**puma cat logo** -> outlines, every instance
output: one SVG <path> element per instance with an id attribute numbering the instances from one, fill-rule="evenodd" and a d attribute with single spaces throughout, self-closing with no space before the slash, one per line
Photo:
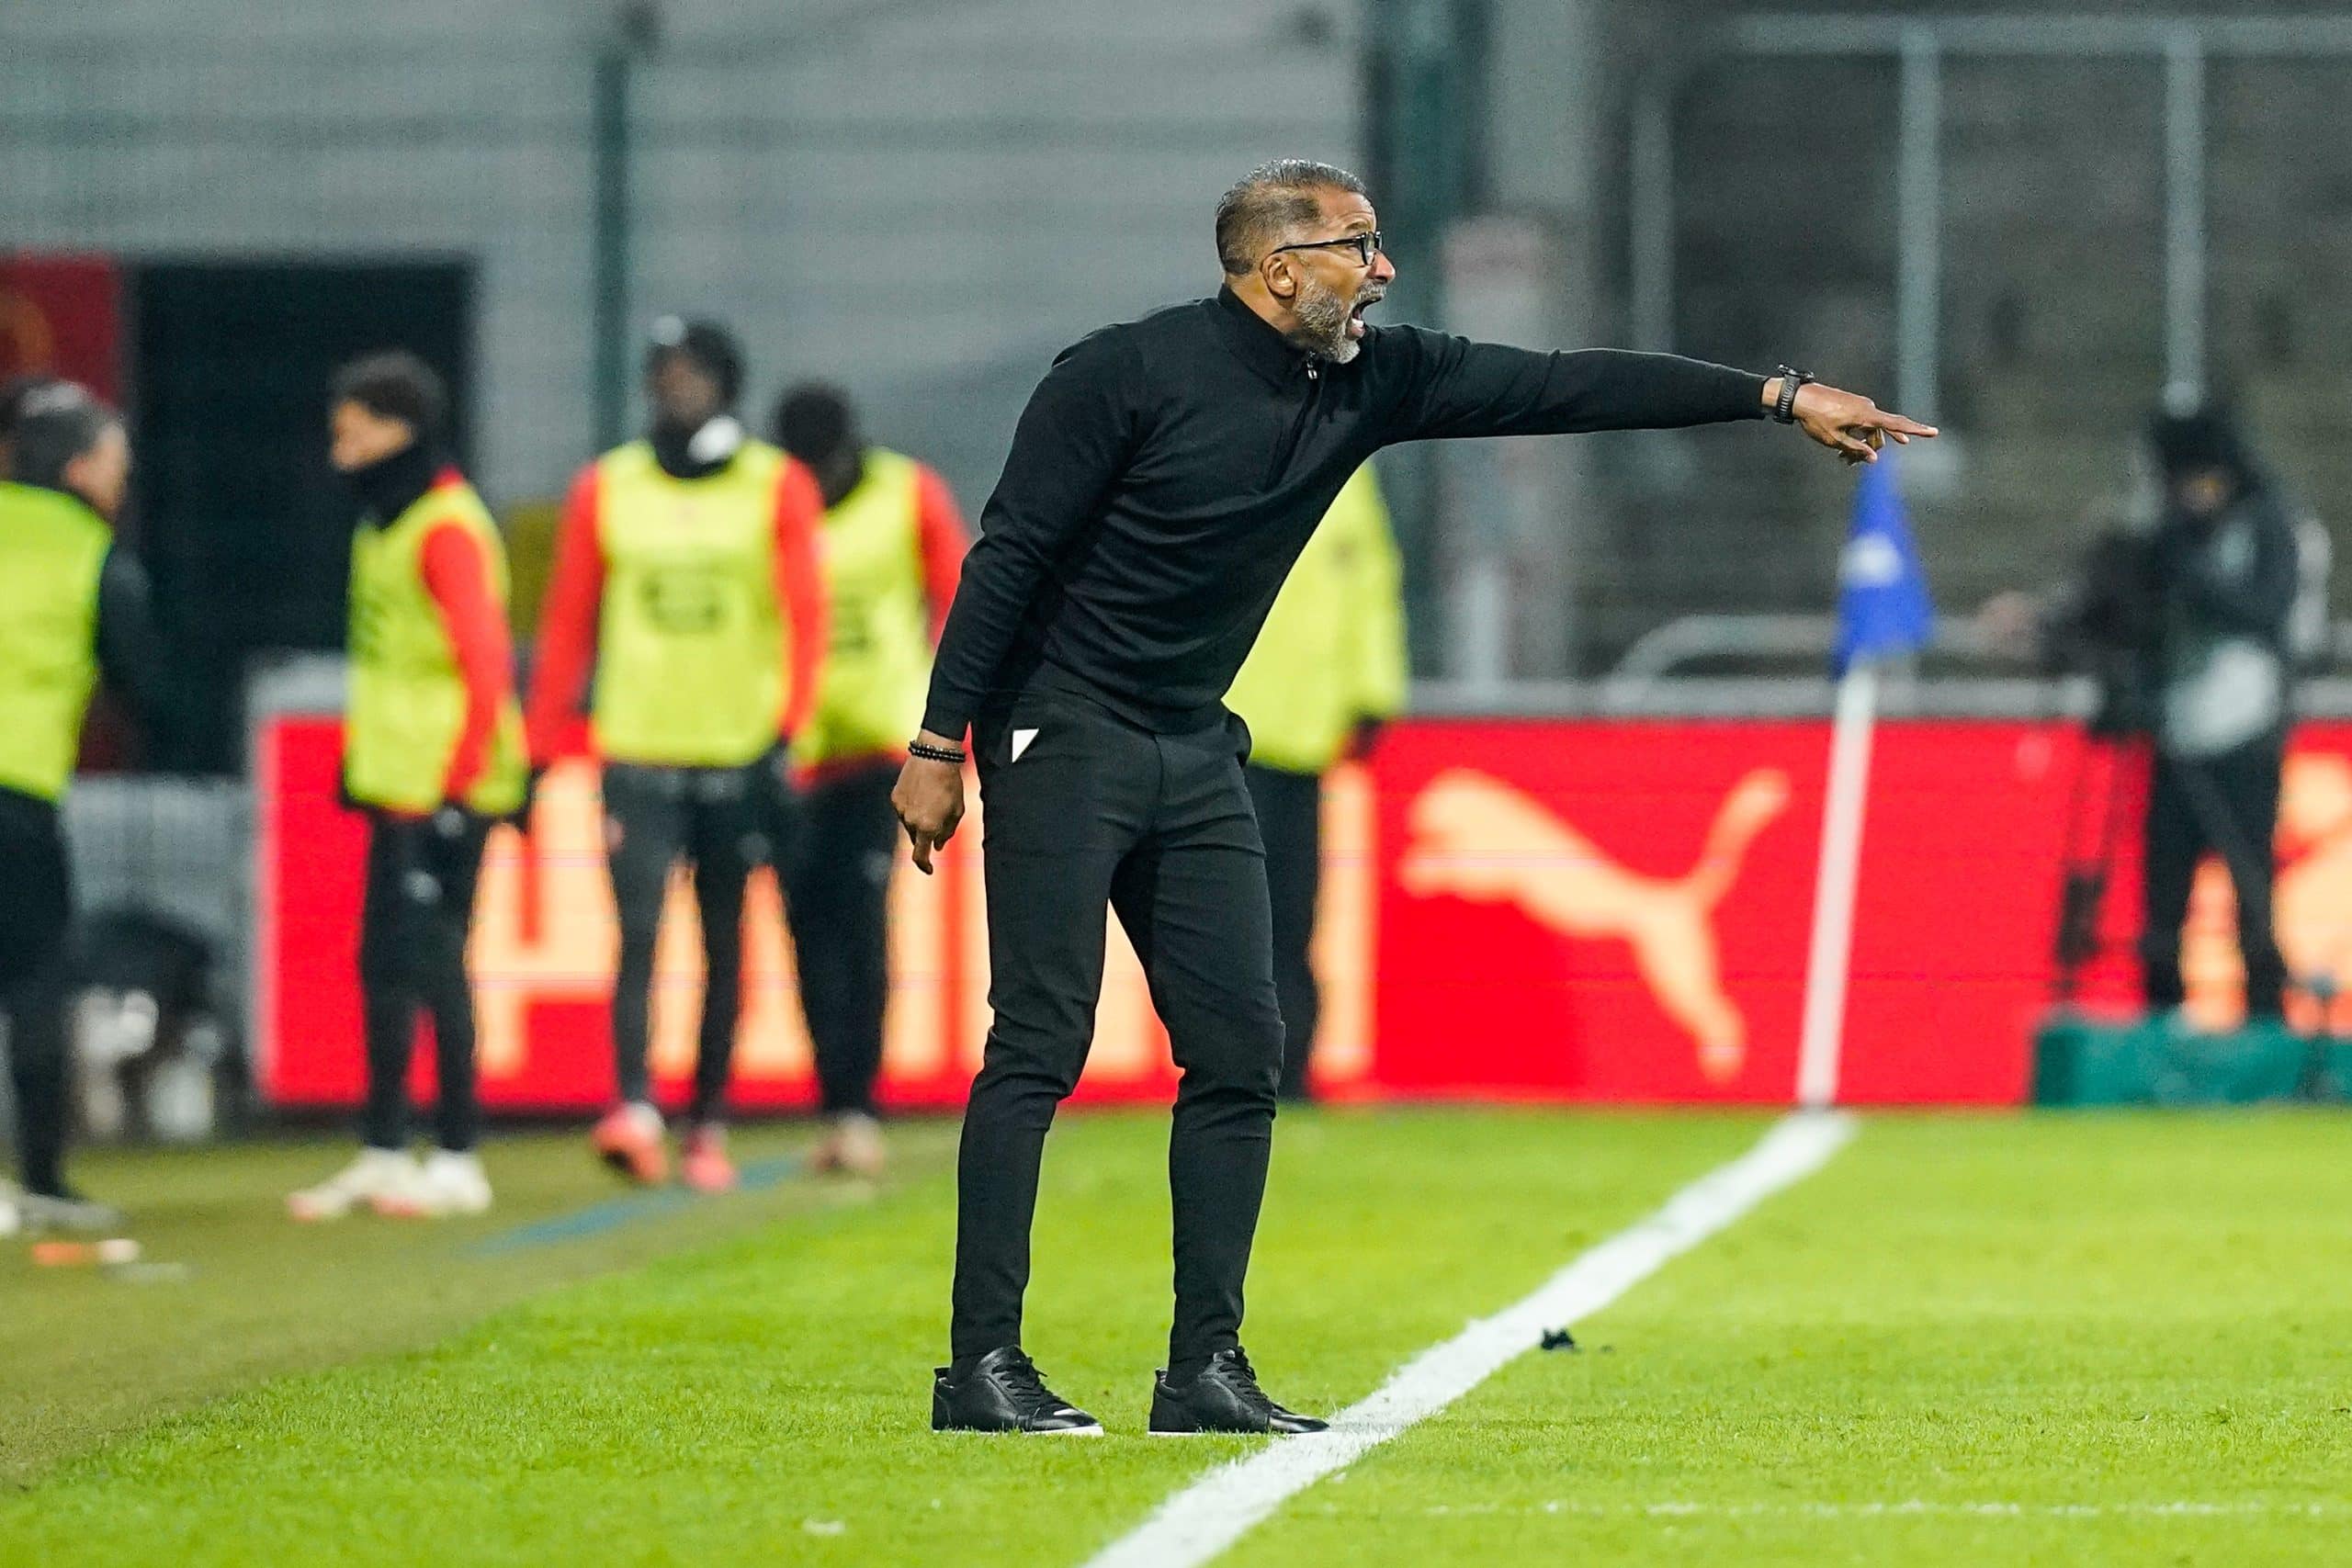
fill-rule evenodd
<path id="1" fill-rule="evenodd" d="M 1629 870 L 1533 798 L 1495 778 L 1464 768 L 1441 773 L 1415 800 L 1409 815 L 1414 841 L 1397 869 L 1401 886 L 1419 897 L 1448 895 L 1479 902 L 1510 904 L 1544 927 L 1566 937 L 1621 939 L 1632 947 L 1638 970 L 1658 1006 L 1696 1042 L 1702 1072 L 1718 1083 L 1736 1076 L 1744 1063 L 1747 1042 L 1747 1021 L 1723 989 L 1713 912 L 1736 881 L 1751 841 L 1790 804 L 1790 782 L 1778 770 L 1758 770 L 1744 777 L 1724 798 L 1694 867 L 1679 879 L 1661 879 Z"/>

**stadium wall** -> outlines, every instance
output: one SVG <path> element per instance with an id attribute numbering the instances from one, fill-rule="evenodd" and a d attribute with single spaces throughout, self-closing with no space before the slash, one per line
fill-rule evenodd
<path id="1" fill-rule="evenodd" d="M 875 434 L 922 451 L 975 500 L 992 481 L 1021 400 L 1055 350 L 1093 325 L 1200 292 L 1212 265 L 1204 217 L 1225 183 L 1272 147 L 1350 162 L 1358 140 L 1357 0 L 1268 8 L 1250 0 L 1194 0 L 1175 8 L 1102 7 L 1076 0 L 672 0 L 636 68 L 631 332 L 662 310 L 712 311 L 737 323 L 750 345 L 762 405 L 788 376 L 829 376 L 867 399 Z M 274 6 L 258 0 L 92 0 L 87 5 L 13 7 L 0 55 L 0 131 L 9 171 L 0 247 L 152 258 L 468 256 L 479 263 L 480 476 L 495 502 L 555 493 L 591 448 L 592 65 L 610 8 L 572 0 L 405 0 L 400 6 Z"/>

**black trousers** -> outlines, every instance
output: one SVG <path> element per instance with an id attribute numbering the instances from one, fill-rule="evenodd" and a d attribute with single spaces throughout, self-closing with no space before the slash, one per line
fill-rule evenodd
<path id="1" fill-rule="evenodd" d="M 2155 754 L 2145 830 L 2144 919 L 2142 942 L 2145 1004 L 2154 1010 L 2177 1007 L 2186 996 L 2181 967 L 2181 939 L 2196 869 L 2206 853 L 2222 856 L 2234 885 L 2249 1017 L 2276 1017 L 2282 1011 L 2286 977 L 2272 923 L 2273 844 L 2280 786 L 2284 737 L 2273 734 L 2219 756 L 2191 761 Z"/>
<path id="2" fill-rule="evenodd" d="M 1283 1034 L 1274 987 L 1264 852 L 1242 773 L 1247 729 L 1231 716 L 1185 734 L 1152 735 L 1078 699 L 1029 696 L 974 728 L 985 807 L 985 854 L 993 1021 L 963 1122 L 951 1349 L 959 1360 L 1019 1342 L 1042 1144 L 1057 1105 L 1076 1086 L 1091 1040 L 1104 961 L 1106 904 L 1137 949 L 1182 1075 L 1169 1143 L 1175 1301 L 1170 1366 L 1186 1370 L 1239 1341 L 1244 1281 L 1266 1176 Z"/>
<path id="3" fill-rule="evenodd" d="M 815 1050 L 822 1111 L 874 1114 L 874 1088 L 881 1059 L 888 990 L 887 897 L 899 828 L 889 800 L 899 769 L 887 760 L 825 780 L 803 795 L 784 877 L 786 910 L 795 947 L 803 1008 Z"/>
<path id="4" fill-rule="evenodd" d="M 0 789 L 0 1014 L 7 1020 L 9 1061 L 17 1116 L 17 1156 L 23 1184 L 31 1191 L 56 1196 L 62 1191 L 62 1161 L 69 1117 L 67 1027 L 69 973 L 67 940 L 72 913 L 71 874 L 58 812 L 51 802 Z"/>
<path id="5" fill-rule="evenodd" d="M 410 1101 L 409 1077 L 420 1013 L 432 1021 L 438 1090 L 435 1137 L 441 1148 L 469 1151 L 479 1139 L 475 1016 L 466 966 L 466 952 L 488 821 L 467 816 L 455 832 L 446 832 L 434 821 L 371 812 L 358 958 L 368 1075 L 361 1133 L 368 1146 L 394 1150 L 407 1145 Z"/>
<path id="6" fill-rule="evenodd" d="M 752 868 L 770 858 L 775 801 L 756 766 L 734 769 L 652 767 L 607 763 L 603 777 L 608 868 L 622 931 L 612 1015 L 619 1097 L 624 1100 L 650 1100 L 649 1050 L 655 948 L 672 867 L 683 859 L 689 867 L 699 914 L 706 961 L 706 977 L 689 1120 L 704 1122 L 723 1116 L 740 1008 L 742 974 L 741 927 L 745 885 Z"/>
<path id="7" fill-rule="evenodd" d="M 1321 775 L 1298 773 L 1252 764 L 1244 771 L 1265 847 L 1272 919 L 1273 976 L 1285 1034 L 1280 1091 L 1284 1100 L 1304 1100 L 1310 1097 L 1309 1074 L 1312 1049 L 1319 1020 L 1319 993 L 1311 958 L 1321 867 L 1320 839 Z"/>

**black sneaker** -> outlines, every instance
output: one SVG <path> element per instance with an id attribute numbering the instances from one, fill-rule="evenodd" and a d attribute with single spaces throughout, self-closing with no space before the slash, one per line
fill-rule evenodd
<path id="1" fill-rule="evenodd" d="M 952 1367 L 936 1369 L 932 1429 L 1069 1436 L 1102 1436 L 1104 1430 L 1097 1419 L 1063 1400 L 1044 1386 L 1039 1370 L 1019 1348 L 1007 1346 L 984 1355 L 960 1382 L 954 1378 Z"/>
<path id="2" fill-rule="evenodd" d="M 1297 1414 L 1272 1401 L 1260 1387 L 1245 1352 L 1237 1348 L 1217 1352 L 1196 1377 L 1181 1386 L 1170 1383 L 1164 1370 L 1156 1376 L 1148 1430 L 1154 1436 L 1229 1433 L 1295 1435 L 1326 1431 L 1328 1421 Z"/>

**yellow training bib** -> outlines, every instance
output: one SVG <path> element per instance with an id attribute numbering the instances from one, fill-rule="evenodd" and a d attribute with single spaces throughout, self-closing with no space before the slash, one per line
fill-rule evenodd
<path id="1" fill-rule="evenodd" d="M 929 614 L 920 533 L 920 468 L 910 458 L 876 447 L 866 453 L 862 480 L 825 516 L 823 554 L 830 601 L 831 641 L 811 725 L 797 749 L 800 761 L 813 764 L 900 748 L 920 726 L 930 669 Z"/>
<path id="2" fill-rule="evenodd" d="M 748 440 L 725 468 L 703 479 L 679 479 L 662 471 L 644 441 L 620 447 L 598 461 L 598 533 L 605 570 L 593 717 L 599 749 L 616 761 L 667 765 L 729 767 L 752 762 L 775 743 L 787 697 L 785 661 L 787 615 L 775 589 L 775 513 L 786 456 L 766 444 Z"/>
<path id="3" fill-rule="evenodd" d="M 62 796 L 77 759 L 81 727 L 96 675 L 95 644 L 99 581 L 113 534 L 102 518 L 76 498 L 39 487 L 0 483 L 0 786 L 54 802 Z"/>
<path id="4" fill-rule="evenodd" d="M 509 586 L 503 544 L 488 512 L 469 484 L 435 485 L 385 527 L 363 526 L 354 537 L 350 592 L 350 690 L 345 720 L 345 788 L 356 801 L 418 814 L 440 807 L 448 762 L 463 730 L 468 703 L 464 678 L 438 608 L 423 578 L 424 541 L 442 523 L 455 523 L 473 536 L 485 554 L 492 591 L 503 614 Z M 526 766 L 519 709 L 510 692 L 497 717 L 483 768 L 461 804 L 485 815 L 503 815 L 521 804 Z"/>

